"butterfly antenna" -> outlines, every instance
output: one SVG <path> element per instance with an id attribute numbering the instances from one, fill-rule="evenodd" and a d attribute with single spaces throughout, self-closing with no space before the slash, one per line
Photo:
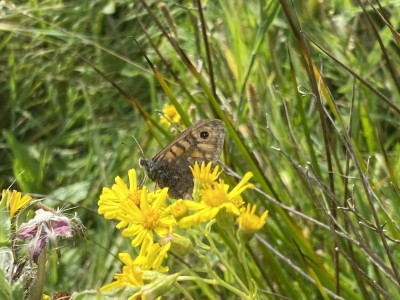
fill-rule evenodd
<path id="1" fill-rule="evenodd" d="M 135 137 L 133 135 L 132 137 L 139 148 L 143 158 L 147 158 L 146 157 L 142 148 Z M 138 188 L 142 187 L 147 176 L 146 177 L 146 172 L 143 173 L 138 185 Z"/>
<path id="2" fill-rule="evenodd" d="M 133 135 L 132 137 L 139 148 L 143 158 L 145 158 L 146 157 L 143 150 L 137 140 Z"/>

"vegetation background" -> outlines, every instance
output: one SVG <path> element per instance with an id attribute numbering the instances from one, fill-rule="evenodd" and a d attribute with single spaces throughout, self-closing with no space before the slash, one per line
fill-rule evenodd
<path id="1" fill-rule="evenodd" d="M 204 118 L 221 118 L 227 126 L 223 160 L 228 167 L 241 176 L 249 170 L 255 175 L 252 181 L 259 190 L 245 192 L 246 201 L 257 203 L 259 212 L 269 209 L 267 224 L 250 243 L 246 253 L 248 266 L 254 275 L 253 282 L 259 290 L 256 298 L 295 299 L 343 298 L 348 299 L 399 299 L 400 281 L 399 224 L 400 124 L 399 37 L 400 5 L 399 1 L 237 1 L 150 1 L 102 0 L 84 1 L 0 1 L 0 127 L 0 185 L 4 188 L 11 187 L 44 199 L 44 203 L 55 208 L 62 207 L 71 215 L 76 212 L 83 222 L 85 236 L 62 248 L 60 261 L 54 256 L 48 270 L 45 291 L 80 291 L 98 288 L 111 281 L 121 265 L 115 254 L 130 249 L 129 241 L 119 236 L 113 224 L 97 214 L 97 200 L 103 186 L 111 186 L 116 175 L 124 176 L 131 167 L 139 170 L 137 161 L 141 154 L 132 137 L 136 137 L 148 158 L 154 155 L 175 135 L 159 124 L 159 113 L 165 104 L 174 104 L 182 116 L 182 128 Z M 235 299 L 221 286 L 196 286 L 195 281 L 184 285 L 194 299 Z M 141 47 L 156 69 L 146 63 Z M 236 179 L 228 174 L 224 179 L 233 184 Z M 225 269 L 217 263 L 213 266 L 218 273 Z M 170 291 L 169 297 L 182 297 Z"/>

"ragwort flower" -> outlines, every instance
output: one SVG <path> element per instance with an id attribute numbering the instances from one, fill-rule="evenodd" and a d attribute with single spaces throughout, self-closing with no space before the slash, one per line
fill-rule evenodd
<path id="1" fill-rule="evenodd" d="M 159 243 L 152 244 L 150 247 L 142 247 L 139 256 L 134 260 L 140 265 L 142 269 L 147 270 L 153 270 L 162 273 L 168 272 L 169 268 L 161 266 L 164 261 L 168 256 L 168 252 L 171 247 L 171 242 L 168 242 L 162 245 Z"/>
<path id="2" fill-rule="evenodd" d="M 197 161 L 195 163 L 194 167 L 188 167 L 191 169 L 193 176 L 195 185 L 197 183 L 195 182 L 202 184 L 211 184 L 217 180 L 222 171 L 219 171 L 219 166 L 217 165 L 211 170 L 212 166 L 212 162 L 209 162 L 206 166 L 204 162 L 201 163 L 200 167 Z"/>
<path id="3" fill-rule="evenodd" d="M 102 292 L 117 289 L 130 287 L 131 288 L 138 287 L 138 291 L 131 296 L 127 299 L 131 300 L 136 299 L 140 296 L 142 292 L 139 287 L 144 286 L 143 275 L 144 271 L 137 262 L 134 261 L 131 256 L 127 253 L 120 253 L 119 258 L 124 264 L 122 269 L 122 273 L 116 273 L 114 276 L 115 281 L 104 286 L 100 289 Z"/>
<path id="4" fill-rule="evenodd" d="M 248 188 L 255 188 L 252 184 L 246 182 L 253 176 L 251 172 L 247 172 L 239 183 L 232 191 L 228 192 L 229 186 L 222 181 L 214 183 L 210 185 L 204 185 L 200 192 L 200 202 L 197 202 L 188 200 L 184 200 L 184 204 L 188 207 L 189 210 L 196 211 L 193 215 L 182 218 L 179 222 L 179 226 L 183 228 L 202 222 L 206 222 L 214 218 L 222 210 L 235 215 L 239 215 L 240 213 L 239 209 L 244 203 L 240 194 Z"/>
<path id="5" fill-rule="evenodd" d="M 17 192 L 16 190 L 11 191 L 7 189 L 3 189 L 2 194 L 2 201 L 7 201 L 7 207 L 9 211 L 10 218 L 13 218 L 21 208 L 23 208 L 32 198 L 31 196 L 27 194 L 22 197 L 21 196 L 21 192 Z"/>
<path id="6" fill-rule="evenodd" d="M 156 233 L 159 237 L 163 237 L 172 232 L 174 226 L 176 226 L 176 221 L 174 217 L 165 210 L 165 202 L 168 197 L 168 190 L 166 187 L 157 193 L 148 193 L 146 187 L 143 187 L 140 200 L 140 205 L 138 206 L 130 202 L 122 203 L 122 210 L 125 212 L 117 217 L 127 224 L 127 228 L 123 230 L 122 235 L 126 237 L 134 237 L 131 243 L 132 247 L 138 247 L 146 239 L 153 242 L 153 234 Z"/>
<path id="7" fill-rule="evenodd" d="M 121 205 L 127 202 L 131 202 L 137 206 L 140 204 L 141 190 L 137 188 L 137 180 L 135 168 L 128 171 L 129 183 L 129 188 L 125 183 L 118 175 L 115 179 L 115 183 L 110 190 L 110 188 L 104 187 L 98 203 L 99 208 L 98 211 L 99 214 L 103 214 L 106 219 L 117 219 L 120 214 L 123 213 Z"/>
<path id="8" fill-rule="evenodd" d="M 181 118 L 180 114 L 179 114 L 174 105 L 166 104 L 163 109 L 160 121 L 161 124 L 166 126 L 169 127 L 171 126 L 171 122 L 176 124 L 180 122 Z"/>
<path id="9" fill-rule="evenodd" d="M 175 218 L 176 220 L 182 217 L 187 214 L 188 210 L 182 199 L 178 199 L 180 200 L 177 200 L 166 208 L 166 211 L 170 212 Z"/>
<path id="10" fill-rule="evenodd" d="M 119 253 L 119 258 L 124 264 L 122 269 L 122 273 L 116 273 L 114 277 L 115 281 L 102 287 L 100 291 L 108 291 L 123 288 L 137 288 L 137 291 L 127 299 L 137 299 L 140 295 L 141 299 L 147 299 L 146 295 L 148 292 L 149 288 L 145 286 L 146 282 L 149 278 L 155 279 L 156 274 L 163 273 L 168 271 L 168 267 L 161 267 L 162 262 L 168 257 L 167 253 L 171 245 L 170 243 L 167 243 L 162 246 L 157 243 L 146 249 L 142 248 L 140 254 L 134 260 L 129 253 Z M 149 270 L 157 271 L 157 273 L 150 271 Z M 146 276 L 147 280 L 144 279 Z"/>
<path id="11" fill-rule="evenodd" d="M 248 233 L 252 234 L 260 230 L 265 224 L 265 219 L 266 219 L 268 215 L 268 211 L 265 211 L 261 216 L 257 216 L 255 213 L 256 209 L 256 205 L 251 206 L 251 204 L 247 204 L 247 207 L 245 211 L 243 211 L 237 219 L 238 225 L 239 223 L 239 228 L 245 232 Z"/>
<path id="12" fill-rule="evenodd" d="M 209 162 L 206 166 L 204 162 L 201 163 L 201 167 L 196 161 L 194 167 L 189 166 L 191 170 L 193 175 L 194 184 L 193 195 L 193 199 L 198 199 L 200 190 L 203 185 L 210 185 L 214 183 L 218 178 L 222 171 L 219 171 L 219 167 L 218 165 L 213 168 L 213 170 L 210 169 L 214 166 L 212 166 L 212 162 Z"/>

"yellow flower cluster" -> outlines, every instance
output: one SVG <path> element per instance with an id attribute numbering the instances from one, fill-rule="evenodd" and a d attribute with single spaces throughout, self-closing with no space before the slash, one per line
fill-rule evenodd
<path id="1" fill-rule="evenodd" d="M 171 242 L 184 245 L 180 236 L 176 235 L 176 227 L 185 229 L 189 227 L 213 220 L 220 214 L 237 216 L 237 221 L 241 230 L 251 234 L 256 232 L 264 225 L 268 212 L 264 212 L 261 217 L 255 215 L 256 206 L 248 205 L 246 209 L 241 195 L 245 190 L 254 186 L 248 182 L 253 175 L 249 171 L 231 191 L 229 185 L 218 179 L 220 172 L 218 166 L 213 169 L 210 162 L 206 167 L 204 163 L 200 166 L 196 163 L 192 170 L 194 181 L 193 200 L 177 199 L 168 204 L 168 187 L 154 192 L 149 192 L 146 187 L 139 189 L 137 185 L 136 171 L 132 169 L 128 172 L 129 182 L 129 188 L 120 177 L 116 177 L 115 182 L 111 189 L 104 187 L 100 197 L 98 213 L 103 215 L 107 219 L 115 219 L 119 221 L 117 228 L 122 230 L 122 236 L 132 238 L 131 247 L 140 247 L 140 255 L 133 260 L 128 254 L 120 254 L 120 258 L 124 264 L 122 272 L 115 275 L 113 283 L 104 286 L 102 290 L 108 290 L 125 287 L 139 287 L 135 295 L 145 297 L 145 292 L 149 287 L 149 283 L 143 279 L 146 273 L 153 270 L 163 274 L 169 270 L 161 265 L 168 256 L 168 251 L 171 246 Z"/>

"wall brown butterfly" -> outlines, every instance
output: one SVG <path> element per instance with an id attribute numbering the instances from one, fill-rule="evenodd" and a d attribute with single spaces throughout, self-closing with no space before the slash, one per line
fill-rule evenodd
<path id="1" fill-rule="evenodd" d="M 144 168 L 149 178 L 161 187 L 169 187 L 169 196 L 176 199 L 182 198 L 191 200 L 193 188 L 193 177 L 189 166 L 193 166 L 196 160 L 200 166 L 202 162 L 206 163 L 211 162 L 216 163 L 220 156 L 222 151 L 225 135 L 223 122 L 217 119 L 204 120 L 189 128 L 180 134 L 151 160 L 142 158 L 139 161 L 140 166 Z"/>

